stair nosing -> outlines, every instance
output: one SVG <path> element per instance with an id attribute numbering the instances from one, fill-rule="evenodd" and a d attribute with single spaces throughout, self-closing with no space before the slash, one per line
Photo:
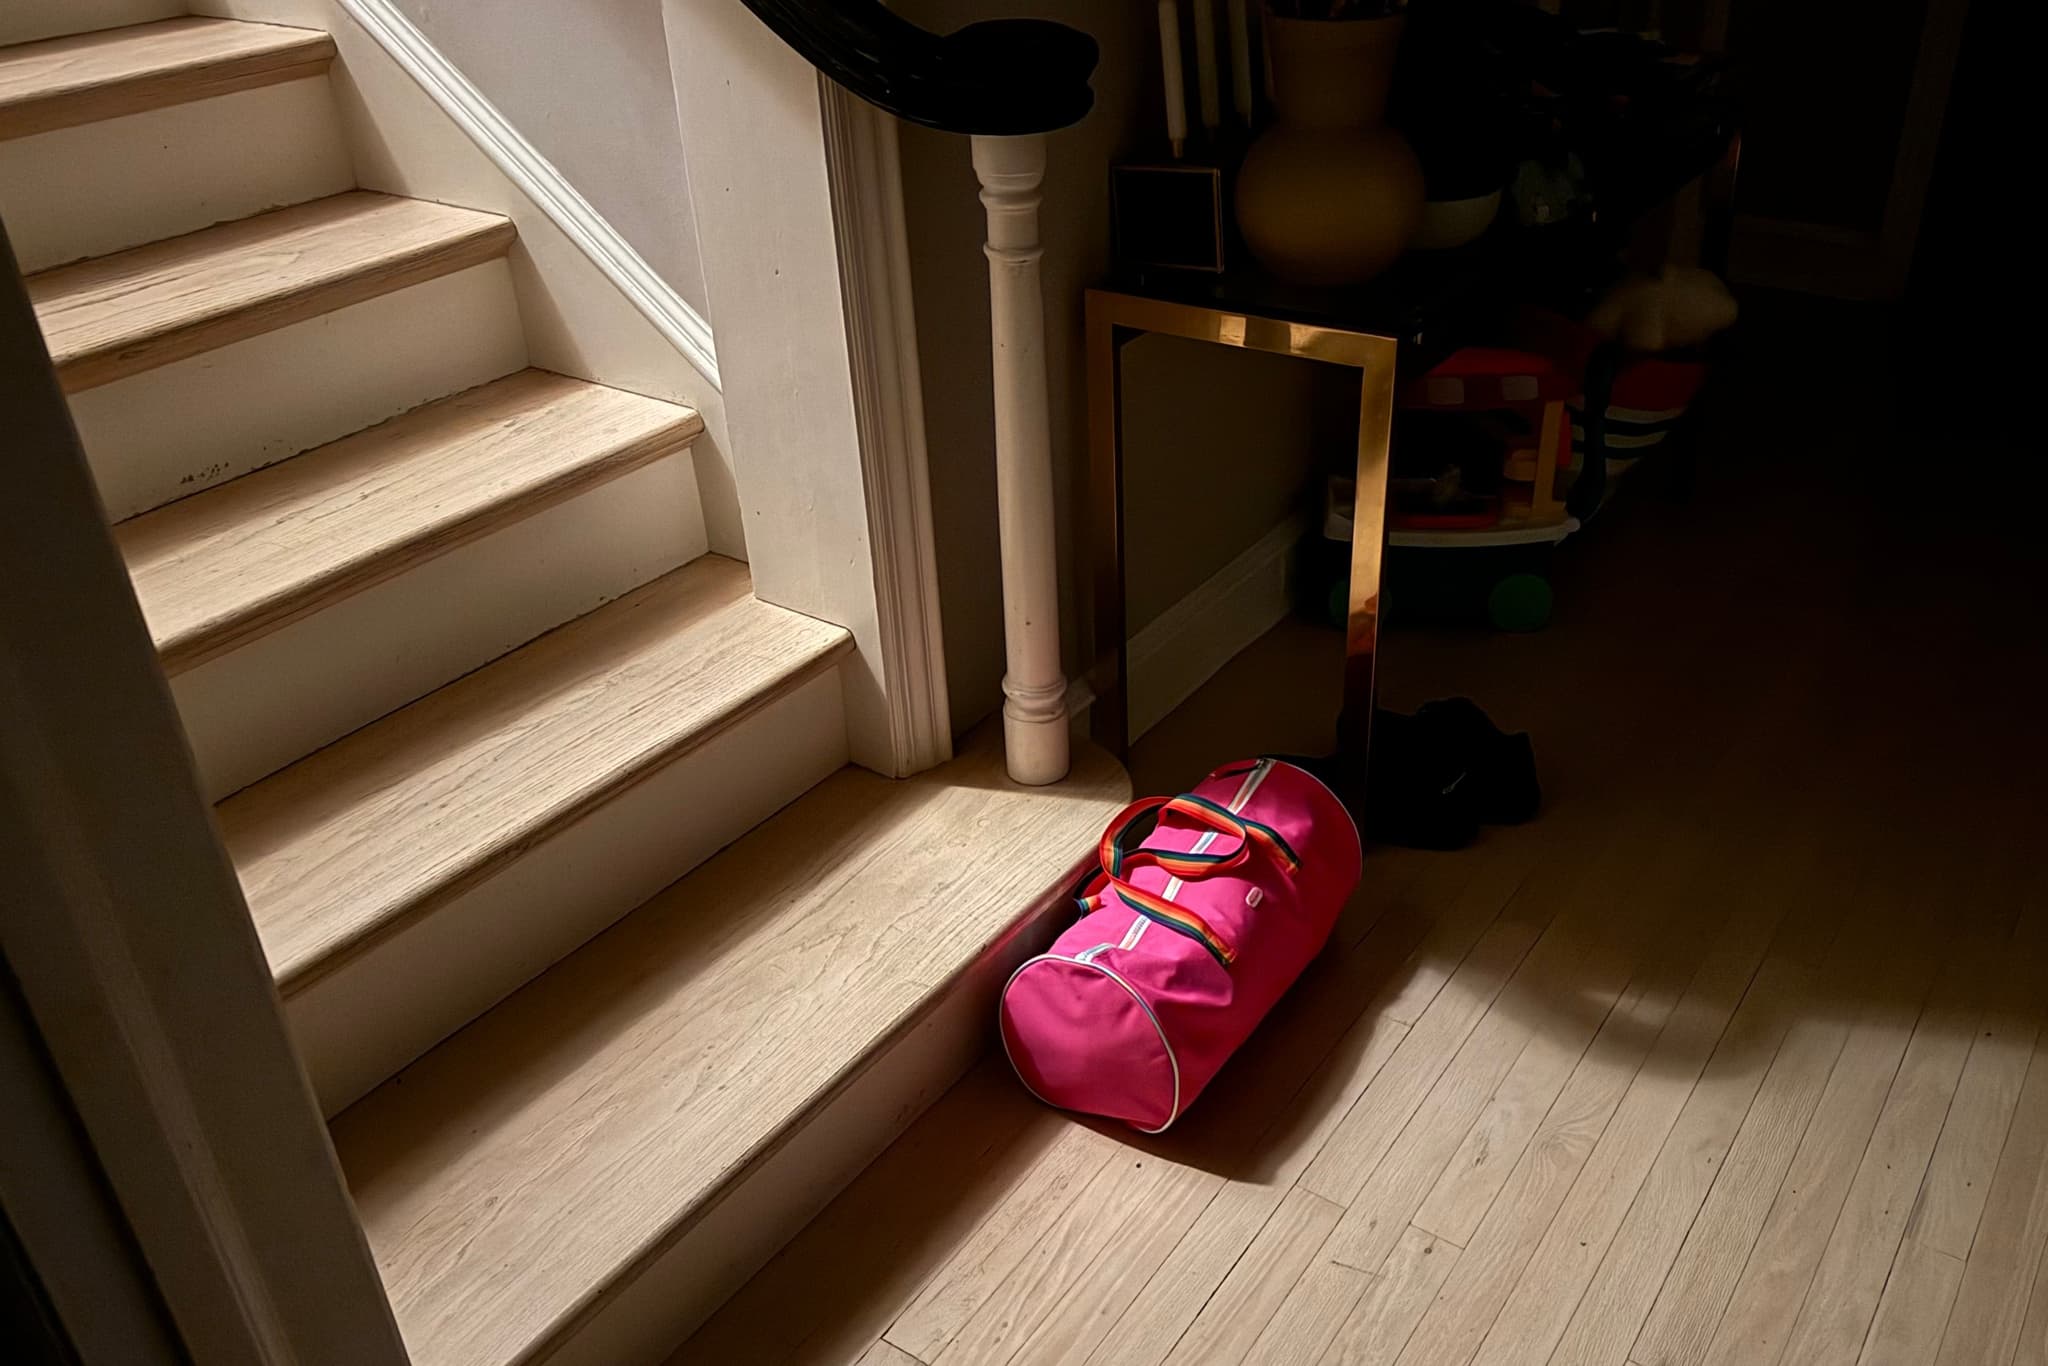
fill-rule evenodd
<path id="1" fill-rule="evenodd" d="M 801 660 L 781 667 L 767 681 L 758 681 L 695 726 L 642 753 L 520 827 L 514 837 L 484 846 L 421 892 L 272 971 L 280 995 L 288 1000 L 521 859 L 530 849 L 630 791 L 641 782 L 833 668 L 855 648 L 851 634 L 840 627 L 832 639 L 809 650 Z M 454 687 L 482 675 L 507 655 L 446 686 Z M 788 611 L 763 602 L 760 606 L 774 612 Z"/>
<path id="2" fill-rule="evenodd" d="M 1058 912 L 1073 873 L 1092 859 L 1091 835 L 1074 830 L 1071 854 L 1042 878 L 1035 873 L 1010 896 L 985 901 L 990 914 L 952 923 L 943 945 L 929 962 L 898 974 L 892 983 L 875 978 L 868 999 L 879 1003 L 853 1044 L 820 1059 L 826 1074 L 812 1079 L 801 1071 L 786 1079 L 801 1090 L 769 1113 L 737 1112 L 715 1122 L 722 1136 L 738 1136 L 745 1145 L 696 1180 L 688 1192 L 662 1190 L 651 1225 L 596 1256 L 597 1248 L 584 1249 L 575 1267 L 579 1283 L 565 1301 L 547 1306 L 547 1317 L 517 1330 L 522 1340 L 494 1344 L 500 1360 L 527 1364 L 550 1360 L 597 1317 L 694 1234 L 731 1197 L 772 1164 L 791 1142 L 797 1141 L 899 1044 L 926 1024 L 981 972 L 1018 950 L 1019 938 Z M 467 1139 L 452 1153 L 438 1139 L 457 1133 L 444 1120 L 457 1115 L 497 1113 L 494 1098 L 519 1095 L 525 1089 L 518 1075 L 507 1077 L 475 1064 L 490 1056 L 502 1039 L 487 1038 L 471 1044 L 455 1075 L 415 1078 L 413 1087 L 399 1086 L 401 1079 L 464 1039 L 466 1030 L 441 1043 L 409 1068 L 360 1100 L 334 1122 L 351 1126 L 339 1146 L 353 1185 L 367 1172 L 373 1182 L 404 1167 L 393 1162 L 421 1138 L 444 1150 L 433 1154 L 427 1167 L 394 1178 L 403 1186 L 425 1182 L 428 1199 L 397 1211 L 382 1207 L 367 1217 L 367 1227 L 387 1232 L 397 1240 L 388 1248 L 376 1247 L 381 1268 L 407 1264 L 403 1255 L 387 1265 L 387 1256 L 402 1253 L 423 1217 L 451 1212 L 458 1193 L 448 1185 L 473 1168 Z M 743 996 L 754 979 L 785 963 L 784 946 L 795 946 L 803 959 L 817 956 L 830 928 L 810 924 L 814 917 L 843 920 L 846 913 L 833 911 L 834 887 L 808 897 L 797 920 L 777 921 L 772 906 L 781 889 L 757 898 L 744 921 L 754 942 L 740 950 L 745 977 L 728 990 Z M 1100 815 L 1079 819 L 1091 831 L 1129 798 L 1129 780 L 1107 755 L 1087 745 L 1078 754 L 1073 789 L 1017 789 L 1002 779 L 993 726 L 984 726 L 974 749 L 984 767 L 947 786 L 970 789 L 984 786 L 983 772 L 1021 795 L 1043 795 L 1066 801 L 1075 797 L 1100 804 Z M 637 917 L 653 916 L 657 925 L 678 908 L 670 901 L 678 888 L 728 859 L 759 860 L 783 854 L 788 841 L 802 838 L 801 804 L 829 784 L 849 780 L 850 766 L 668 889 L 638 906 L 609 933 L 615 934 Z M 582 1096 L 584 1087 L 557 1071 L 538 1053 L 532 1061 L 545 1093 Z M 633 1008 L 618 1016 L 604 1011 L 606 1037 L 638 1037 L 649 1015 Z M 830 1020 L 829 998 L 820 996 L 816 1012 L 778 1022 L 774 1027 L 793 1037 Z M 456 1107 L 445 1114 L 435 1105 L 422 1112 L 402 1098 L 435 1095 L 445 1081 L 463 1088 Z M 835 851 L 830 868 L 845 878 L 856 877 L 864 859 L 876 852 L 864 839 L 844 854 Z M 527 1033 L 561 1002 L 545 998 L 527 1006 L 509 1026 L 515 1037 Z M 397 1106 L 402 1134 L 394 1140 L 376 1112 L 346 1118 L 381 1095 Z M 634 944 L 585 967 L 573 989 L 580 992 L 606 977 L 598 970 L 620 966 L 608 960 L 647 944 Z M 703 941 L 702 954 L 707 965 L 713 960 L 732 961 L 741 941 L 731 936 Z M 518 1002 L 548 976 L 546 972 L 468 1026 L 474 1030 Z M 539 1122 L 551 1128 L 571 1120 L 552 1102 L 543 1118 L 516 1120 L 522 1129 Z M 686 997 L 669 992 L 655 1012 L 675 1017 L 685 1008 Z M 495 1180 L 497 1188 L 513 1189 L 538 1179 L 530 1172 Z M 477 1359 L 470 1354 L 417 1355 L 422 1363 Z M 549 973 L 593 951 L 600 939 L 568 956 Z M 440 1322 L 450 1301 L 444 1294 L 429 1304 Z M 436 1257 L 441 1266 L 428 1283 L 455 1270 L 455 1264 Z M 752 1032 L 761 1023 L 736 1021 L 726 1028 Z M 750 841 L 770 840 L 767 851 L 744 852 Z M 880 963 L 895 957 L 894 951 L 870 949 Z M 525 1114 L 525 1103 L 516 1101 L 504 1115 Z M 877 826 L 877 835 L 892 842 L 902 839 Z M 719 1073 L 729 1081 L 744 1080 L 743 1072 Z M 708 1093 L 717 1078 L 707 1075 L 700 1084 Z M 703 894 L 731 888 L 714 882 Z M 481 1136 L 496 1125 L 466 1129 Z M 473 1200 L 479 1190 L 466 1189 L 459 1196 Z M 1048 847 L 1028 840 L 1020 850 Z M 593 1054 L 588 1065 L 608 1066 Z M 855 775 L 852 781 L 871 781 L 872 775 Z M 588 1102 L 579 1099 L 567 1102 L 571 1109 Z M 763 834 L 780 821 L 779 834 Z M 357 1158 L 368 1159 L 365 1168 L 352 1165 Z M 748 1066 L 742 1059 L 726 1066 Z"/>
<path id="3" fill-rule="evenodd" d="M 679 1245 L 722 1204 L 849 1090 L 899 1043 L 923 1025 L 979 965 L 1000 954 L 1002 946 L 1069 905 L 1068 892 L 1096 862 L 1096 851 L 1085 850 L 1037 896 L 1022 905 L 997 934 L 935 981 L 923 984 L 918 998 L 840 1064 L 834 1074 L 773 1124 L 695 1197 L 679 1208 L 658 1233 L 633 1250 L 606 1281 L 591 1290 L 516 1359 L 521 1363 L 546 1361 L 594 1319 L 608 1300 L 623 1292 Z"/>
<path id="4" fill-rule="evenodd" d="M 701 414 L 681 404 L 672 422 L 554 471 L 547 479 L 517 489 L 484 506 L 455 514 L 363 551 L 352 559 L 245 600 L 232 615 L 185 628 L 156 641 L 160 663 L 167 675 L 175 676 L 315 614 L 333 603 L 395 578 L 416 566 L 688 447 L 705 430 Z M 191 496 L 192 500 L 205 499 L 250 479 L 271 475 L 297 460 L 318 458 L 322 452 L 406 420 L 449 399 L 442 399 Z M 469 395 L 533 372 L 529 369 L 462 393 Z"/>
<path id="5" fill-rule="evenodd" d="M 330 33 L 286 25 L 192 15 L 16 45 L 12 50 L 49 45 L 88 46 L 84 40 L 104 39 L 107 34 L 151 30 L 236 27 L 268 30 L 280 35 L 275 46 L 208 58 L 196 58 L 131 73 L 107 82 L 57 87 L 0 100 L 0 142 L 75 127 L 318 75 L 330 68 L 337 48 Z"/>
<path id="6" fill-rule="evenodd" d="M 166 325 L 119 335 L 61 352 L 52 344 L 52 361 L 64 392 L 75 394 L 232 345 L 502 257 L 517 237 L 513 221 L 497 213 L 357 189 L 38 272 L 27 281 L 40 318 L 46 299 L 34 299 L 39 284 L 47 291 L 52 281 L 193 238 L 245 230 L 252 225 L 348 200 L 370 209 L 384 204 L 421 203 L 458 215 L 438 235 L 391 256 L 239 299 L 193 309 Z"/>

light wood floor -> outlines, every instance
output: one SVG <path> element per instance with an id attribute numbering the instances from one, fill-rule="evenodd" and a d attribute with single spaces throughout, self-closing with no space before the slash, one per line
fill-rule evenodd
<path id="1" fill-rule="evenodd" d="M 1534 637 L 1410 629 L 1388 639 L 1382 696 L 1397 707 L 1459 691 L 1535 737 L 1549 799 L 1541 819 L 1450 855 L 1378 849 L 1329 950 L 1176 1129 L 1154 1140 L 1038 1107 L 993 1059 L 956 1087 L 680 1353 L 677 1362 L 983 1366 L 1015 1362 L 1691 1366 L 2048 1366 L 2048 883 L 2038 858 L 2044 804 L 2039 587 L 2048 559 L 2026 543 L 2037 500 L 1948 509 L 1911 452 L 1889 465 L 1883 413 L 1858 432 L 1749 405 L 1737 390 L 1716 414 L 1700 488 L 1684 505 L 1644 491 L 1561 563 L 1557 622 Z M 1335 637 L 1288 625 L 1256 646 L 1143 742 L 1132 764 L 1139 790 L 1167 790 L 1240 752 L 1317 746 L 1330 728 Z"/>

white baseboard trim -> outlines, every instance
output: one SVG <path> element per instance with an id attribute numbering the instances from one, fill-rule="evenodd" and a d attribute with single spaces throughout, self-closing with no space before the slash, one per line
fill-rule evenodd
<path id="1" fill-rule="evenodd" d="M 1234 657 L 1284 618 L 1290 610 L 1295 549 L 1308 529 L 1302 517 L 1291 517 L 1262 535 L 1257 541 L 1129 640 L 1127 689 L 1130 737 L 1134 741 L 1162 720 Z"/>
<path id="2" fill-rule="evenodd" d="M 721 386 L 710 324 L 687 303 L 447 58 L 388 0 L 336 0 L 505 175 L 514 183 L 715 389 Z"/>

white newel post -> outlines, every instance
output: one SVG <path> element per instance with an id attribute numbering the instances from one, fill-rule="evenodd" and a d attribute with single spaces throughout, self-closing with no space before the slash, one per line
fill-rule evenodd
<path id="1" fill-rule="evenodd" d="M 1024 784 L 1048 784 L 1066 776 L 1069 765 L 1069 737 L 1058 618 L 1056 546 L 1038 218 L 1046 154 L 1044 135 L 972 137 L 972 157 L 988 219 L 985 251 L 990 263 L 995 446 L 1007 664 L 1003 682 L 1006 759 L 1009 776 Z"/>

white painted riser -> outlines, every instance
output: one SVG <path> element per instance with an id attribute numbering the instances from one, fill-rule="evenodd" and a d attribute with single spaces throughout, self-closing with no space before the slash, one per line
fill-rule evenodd
<path id="1" fill-rule="evenodd" d="M 436 399 L 523 369 L 527 354 L 507 264 L 500 259 L 71 396 L 72 413 L 111 520 L 124 519 L 369 426 Z"/>
<path id="2" fill-rule="evenodd" d="M 285 1014 L 325 1113 L 330 1116 L 840 768 L 847 758 L 840 673 L 835 667 L 804 683 L 620 794 L 585 818 L 535 847 L 516 863 L 287 996 Z M 721 908 L 706 904 L 692 911 L 716 918 Z"/>
<path id="3" fill-rule="evenodd" d="M 706 542 L 688 450 L 661 459 L 433 559 L 172 678 L 172 688 L 210 800 L 219 799 L 533 639 L 705 553 Z"/>
<path id="4" fill-rule="evenodd" d="M 354 172 L 328 77 L 320 76 L 0 142 L 0 209 L 25 274 L 121 250 L 354 188 Z"/>
<path id="5" fill-rule="evenodd" d="M 0 46 L 175 17 L 186 13 L 186 6 L 178 0 L 6 0 L 0 7 Z"/>

